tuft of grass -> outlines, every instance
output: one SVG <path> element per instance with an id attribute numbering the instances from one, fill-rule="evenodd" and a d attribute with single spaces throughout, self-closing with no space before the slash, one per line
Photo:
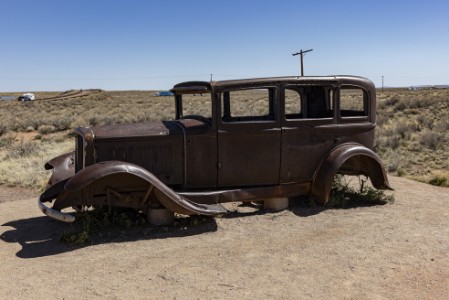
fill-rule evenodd
<path id="1" fill-rule="evenodd" d="M 36 189 L 43 189 L 51 173 L 43 168 L 45 162 L 59 155 L 74 150 L 74 142 L 72 139 L 66 140 L 62 143 L 56 143 L 53 139 L 30 140 L 22 139 L 18 142 L 15 142 L 14 135 L 0 139 L 0 147 L 5 150 L 0 151 L 0 184 L 15 185 Z"/>
<path id="2" fill-rule="evenodd" d="M 72 226 L 72 230 L 64 232 L 60 237 L 60 241 L 70 246 L 81 245 L 91 242 L 92 237 L 105 230 L 106 229 L 113 229 L 126 230 L 136 226 L 140 226 L 147 223 L 146 217 L 142 214 L 133 209 L 117 208 L 113 208 L 110 210 L 104 207 L 100 207 L 95 209 L 78 213 L 75 224 Z"/>
<path id="3" fill-rule="evenodd" d="M 19 142 L 17 144 L 10 147 L 10 151 L 6 154 L 5 158 L 17 158 L 22 159 L 31 156 L 38 146 L 37 144 L 32 141 L 27 141 L 23 139 L 25 138 L 21 138 Z"/>
<path id="4" fill-rule="evenodd" d="M 432 185 L 439 186 L 447 186 L 448 184 L 448 179 L 445 177 L 441 175 L 437 175 L 430 179 L 428 183 Z"/>
<path id="5" fill-rule="evenodd" d="M 432 90 L 410 91 L 403 89 L 387 89 L 378 98 L 378 124 L 376 131 L 375 149 L 390 172 L 413 179 L 418 179 L 427 183 L 432 179 L 429 174 L 441 172 L 445 173 L 449 168 L 449 163 L 446 150 L 449 146 L 449 90 Z"/>
<path id="6" fill-rule="evenodd" d="M 367 178 L 363 179 L 358 175 L 358 189 L 357 189 L 347 181 L 345 176 L 340 175 L 336 175 L 333 182 L 331 194 L 329 200 L 326 204 L 327 207 L 334 208 L 344 208 L 360 206 L 375 205 L 383 205 L 389 203 L 394 203 L 394 195 L 386 195 L 384 191 L 375 189 L 367 185 Z"/>
<path id="7" fill-rule="evenodd" d="M 54 126 L 50 125 L 41 125 L 40 127 L 39 125 L 38 132 L 41 134 L 45 135 L 50 133 L 55 132 L 56 128 Z"/>
<path id="8" fill-rule="evenodd" d="M 437 133 L 429 130 L 425 130 L 427 131 L 422 132 L 420 136 L 420 143 L 424 146 L 430 149 L 435 150 L 436 150 L 438 146 L 441 139 L 440 140 L 440 135 Z"/>
<path id="9" fill-rule="evenodd" d="M 148 223 L 146 216 L 142 213 L 130 208 L 125 208 L 113 207 L 109 209 L 106 207 L 99 207 L 92 210 L 80 212 L 77 213 L 77 217 L 75 222 L 72 226 L 71 230 L 64 232 L 59 239 L 63 243 L 72 246 L 82 245 L 92 243 L 100 237 L 111 234 L 115 235 L 118 230 L 122 234 L 126 234 L 131 230 L 139 227 L 144 229 L 144 236 L 151 232 L 156 233 L 168 231 L 170 227 L 176 230 L 187 230 L 192 227 L 207 223 L 211 220 L 210 217 L 198 215 L 199 216 L 186 216 L 175 214 L 175 220 L 172 226 L 153 226 Z"/>
<path id="10" fill-rule="evenodd" d="M 0 124 L 0 137 L 4 135 L 8 130 L 7 126 L 3 124 Z"/>

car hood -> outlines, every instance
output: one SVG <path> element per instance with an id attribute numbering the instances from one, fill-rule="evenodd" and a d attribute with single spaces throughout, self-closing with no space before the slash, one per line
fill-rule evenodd
<path id="1" fill-rule="evenodd" d="M 159 121 L 155 122 L 148 122 L 129 124 L 118 124 L 102 126 L 99 126 L 91 128 L 93 133 L 96 140 L 101 139 L 131 138 L 144 137 L 166 136 L 169 135 L 181 135 L 182 133 L 181 129 L 172 121 Z"/>

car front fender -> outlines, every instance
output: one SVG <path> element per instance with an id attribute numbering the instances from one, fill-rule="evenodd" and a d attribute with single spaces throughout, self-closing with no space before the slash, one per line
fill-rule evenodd
<path id="1" fill-rule="evenodd" d="M 45 163 L 44 167 L 47 171 L 53 169 L 53 172 L 49 180 L 47 185 L 46 190 L 50 189 L 53 186 L 61 182 L 66 180 L 71 177 L 75 174 L 74 156 L 74 152 L 70 152 L 56 157 Z"/>
<path id="2" fill-rule="evenodd" d="M 39 201 L 39 206 L 44 213 L 50 216 L 56 215 L 58 220 L 66 221 L 60 217 L 61 210 L 68 207 L 88 205 L 93 205 L 93 195 L 103 194 L 107 194 L 109 188 L 114 188 L 115 191 L 130 191 L 144 188 L 153 193 L 162 206 L 176 213 L 187 215 L 199 214 L 204 215 L 214 215 L 226 213 L 228 211 L 219 205 L 213 204 L 198 204 L 178 194 L 162 182 L 154 175 L 142 167 L 130 163 L 119 161 L 107 161 L 88 166 L 67 180 L 62 191 L 56 198 L 53 208 L 43 207 L 41 199 L 42 195 Z M 117 206 L 127 206 L 139 209 L 145 209 L 147 203 L 118 203 L 123 205 Z M 58 211 L 53 215 L 53 210 Z"/>

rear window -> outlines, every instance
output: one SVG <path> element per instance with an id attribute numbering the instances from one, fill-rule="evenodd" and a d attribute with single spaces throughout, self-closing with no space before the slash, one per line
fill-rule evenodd
<path id="1" fill-rule="evenodd" d="M 356 87 L 349 86 L 347 87 L 343 86 L 340 90 L 340 113 L 341 117 L 351 117 L 364 116 L 368 116 L 368 106 L 367 95 L 366 91 L 360 88 Z"/>
<path id="2" fill-rule="evenodd" d="M 327 86 L 312 86 L 290 85 L 285 87 L 284 93 L 285 111 L 285 117 L 287 120 L 302 119 L 309 119 L 332 118 L 333 114 L 333 91 L 331 87 Z"/>

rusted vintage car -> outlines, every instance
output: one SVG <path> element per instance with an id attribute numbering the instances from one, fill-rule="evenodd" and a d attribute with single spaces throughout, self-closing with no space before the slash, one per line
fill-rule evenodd
<path id="1" fill-rule="evenodd" d="M 220 203 L 239 201 L 281 201 L 299 195 L 310 195 L 316 202 L 325 203 L 328 199 L 334 177 L 337 173 L 352 175 L 367 175 L 376 189 L 390 189 L 388 179 L 378 156 L 373 150 L 376 121 L 376 97 L 374 84 L 366 78 L 351 76 L 328 76 L 324 77 L 283 77 L 206 82 L 198 81 L 179 83 L 173 89 L 176 114 L 173 120 L 132 124 L 77 128 L 75 152 L 61 155 L 46 163 L 45 168 L 54 170 L 46 189 L 39 199 L 39 206 L 46 215 L 65 222 L 73 222 L 76 216 L 62 209 L 105 206 L 130 207 L 148 214 L 164 210 L 169 213 L 215 215 L 227 212 Z M 52 207 L 47 206 L 45 202 L 53 202 Z"/>

